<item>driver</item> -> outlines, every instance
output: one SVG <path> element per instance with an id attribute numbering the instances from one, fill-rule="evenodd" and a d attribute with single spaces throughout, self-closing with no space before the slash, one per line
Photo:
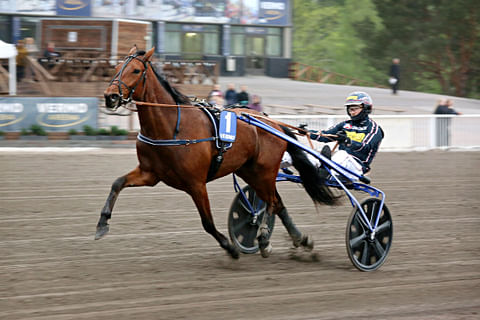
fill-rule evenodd
<path id="1" fill-rule="evenodd" d="M 370 166 L 377 152 L 384 135 L 383 131 L 377 123 L 369 118 L 373 105 L 371 97 L 366 92 L 353 92 L 348 95 L 344 104 L 350 119 L 339 123 L 326 130 L 320 132 L 316 131 L 310 131 L 310 138 L 322 142 L 338 141 L 339 145 L 339 150 L 332 155 L 329 146 L 325 145 L 322 150 L 321 154 L 353 172 L 362 175 L 370 171 Z M 285 162 L 288 162 L 289 155 L 285 155 L 282 161 L 282 167 L 285 167 Z M 357 179 L 354 175 L 348 178 Z"/>

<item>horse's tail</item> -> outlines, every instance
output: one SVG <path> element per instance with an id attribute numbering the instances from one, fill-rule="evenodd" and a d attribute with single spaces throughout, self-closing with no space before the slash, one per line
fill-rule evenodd
<path id="1" fill-rule="evenodd" d="M 287 147 L 287 151 L 290 155 L 292 159 L 293 165 L 297 170 L 299 172 L 302 183 L 305 189 L 314 202 L 332 205 L 337 204 L 339 197 L 335 196 L 325 183 L 327 178 L 320 174 L 318 169 L 308 158 L 305 152 L 297 146 L 289 142 Z M 281 126 L 285 134 L 297 140 L 294 133 L 286 127 Z"/>

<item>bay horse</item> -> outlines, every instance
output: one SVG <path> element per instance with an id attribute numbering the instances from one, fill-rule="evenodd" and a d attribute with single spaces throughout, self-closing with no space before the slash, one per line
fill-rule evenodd
<path id="1" fill-rule="evenodd" d="M 154 186 L 161 181 L 170 186 L 188 193 L 193 200 L 200 215 L 204 230 L 213 236 L 232 258 L 239 259 L 239 250 L 221 233 L 215 227 L 208 197 L 206 183 L 234 172 L 254 189 L 260 198 L 266 202 L 268 214 L 277 214 L 293 240 L 294 245 L 312 249 L 313 243 L 311 237 L 300 232 L 292 221 L 276 189 L 276 178 L 283 153 L 288 150 L 293 159 L 293 165 L 299 172 L 306 190 L 315 202 L 332 204 L 336 199 L 325 185 L 322 177 L 318 175 L 317 168 L 310 163 L 301 149 L 259 128 L 237 120 L 237 132 L 236 139 L 231 148 L 225 152 L 223 161 L 214 175 L 209 177 L 209 170 L 212 160 L 219 152 L 211 138 L 214 133 L 214 126 L 200 106 L 192 105 L 190 99 L 173 88 L 164 77 L 158 74 L 151 63 L 154 47 L 147 52 L 139 51 L 134 45 L 122 63 L 116 67 L 116 74 L 104 92 L 106 108 L 113 110 L 133 100 L 139 103 L 146 101 L 146 105 L 137 105 L 141 136 L 147 139 L 137 139 L 136 150 L 139 163 L 137 167 L 127 174 L 118 178 L 114 181 L 98 221 L 95 239 L 101 239 L 109 230 L 108 221 L 111 217 L 113 207 L 120 191 L 126 187 Z M 262 256 L 267 257 L 272 249 L 268 237 L 265 214 L 257 236 Z M 260 115 L 256 111 L 241 108 L 232 110 L 238 114 L 245 112 L 255 115 Z M 282 130 L 279 125 L 267 119 L 266 123 L 277 129 Z M 153 145 L 147 141 L 162 141 L 167 143 L 160 145 Z"/>

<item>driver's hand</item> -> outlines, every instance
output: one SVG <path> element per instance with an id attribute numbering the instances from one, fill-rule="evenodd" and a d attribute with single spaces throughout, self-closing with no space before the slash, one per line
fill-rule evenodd
<path id="1" fill-rule="evenodd" d="M 348 145 L 351 144 L 351 139 L 347 136 L 345 131 L 339 131 L 336 133 L 336 137 L 333 137 L 333 138 L 336 142 L 337 140 L 339 144 L 344 144 Z"/>

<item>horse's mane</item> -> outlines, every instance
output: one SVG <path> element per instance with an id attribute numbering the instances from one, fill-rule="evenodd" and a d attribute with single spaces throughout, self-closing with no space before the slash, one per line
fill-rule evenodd
<path id="1" fill-rule="evenodd" d="M 172 97 L 177 104 L 186 104 L 190 105 L 191 103 L 190 99 L 186 96 L 172 87 L 168 81 L 161 75 L 157 72 L 153 64 L 150 64 L 151 67 L 159 82 Z M 143 51 L 137 51 L 136 54 L 137 56 L 141 55 L 145 55 L 145 51 L 141 50 Z"/>

